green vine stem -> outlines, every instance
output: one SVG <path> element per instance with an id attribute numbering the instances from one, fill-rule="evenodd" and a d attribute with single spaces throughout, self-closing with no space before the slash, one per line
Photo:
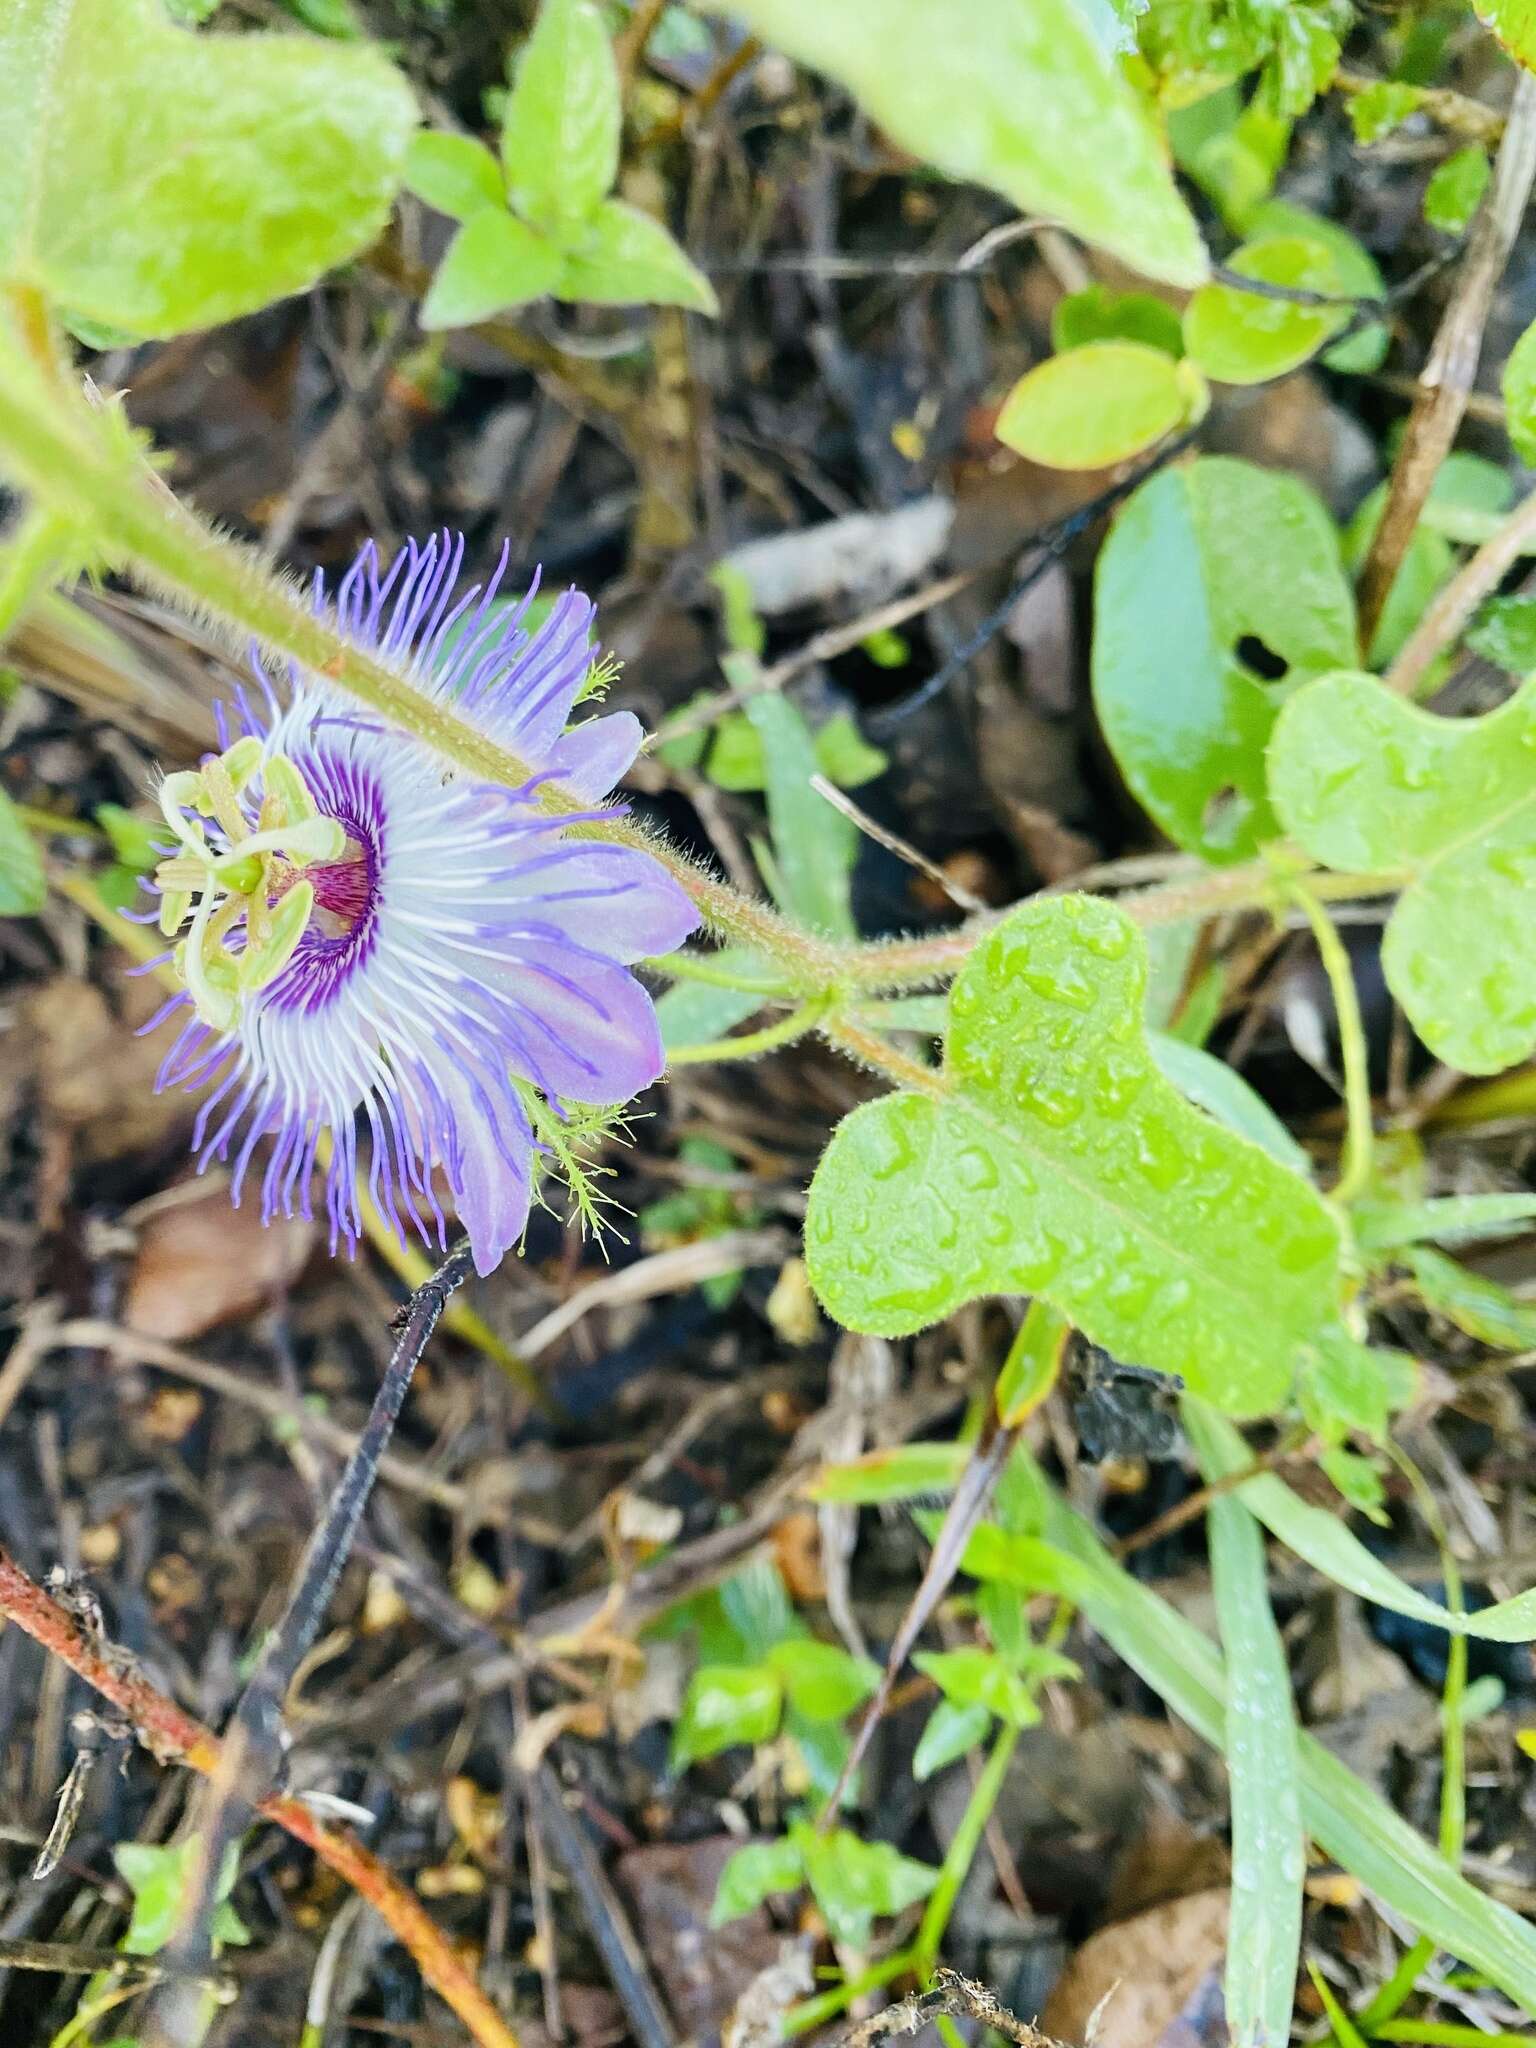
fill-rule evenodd
<path id="1" fill-rule="evenodd" d="M 674 1049 L 668 1055 L 668 1066 L 747 1059 L 798 1040 L 813 1031 L 826 1012 L 831 1000 L 829 996 L 811 1000 L 775 1022 L 750 1032 Z"/>
<path id="2" fill-rule="evenodd" d="M 1289 892 L 1309 922 L 1333 998 L 1343 1059 L 1346 1130 L 1339 1178 L 1331 1193 L 1334 1201 L 1345 1207 L 1361 1195 L 1370 1177 L 1374 1140 L 1367 1048 L 1356 987 L 1346 950 L 1336 928 L 1310 887 L 1292 882 Z"/>
<path id="3" fill-rule="evenodd" d="M 116 407 L 90 407 L 54 358 L 47 327 L 13 299 L 0 306 L 0 465 L 33 495 L 43 514 L 89 536 L 145 585 L 219 627 L 234 641 L 250 635 L 273 654 L 320 675 L 481 779 L 516 788 L 531 780 L 532 766 L 432 700 L 338 629 L 333 618 L 314 609 L 307 593 L 272 569 L 253 548 L 217 533 L 168 491 Z M 952 975 L 994 919 L 987 915 L 937 936 L 848 944 L 798 930 L 769 905 L 733 889 L 661 839 L 628 819 L 571 829 L 643 848 L 680 881 L 713 931 L 774 961 L 789 996 L 897 993 L 940 983 Z M 1276 885 L 1271 867 L 1257 862 L 1129 896 L 1125 906 L 1138 921 L 1153 925 L 1221 910 L 1273 904 Z M 1316 874 L 1311 878 L 1320 898 L 1390 892 L 1398 878 Z M 572 791 L 546 784 L 536 800 L 555 817 L 585 808 Z M 683 955 L 685 976 L 709 960 Z"/>
<path id="4" fill-rule="evenodd" d="M 986 1761 L 976 1779 L 967 1805 L 946 1853 L 938 1881 L 927 1902 L 911 1951 L 915 1969 L 925 1982 L 932 1973 L 952 1913 L 998 1799 L 1021 1731 L 1016 1725 L 1000 1723 Z"/>

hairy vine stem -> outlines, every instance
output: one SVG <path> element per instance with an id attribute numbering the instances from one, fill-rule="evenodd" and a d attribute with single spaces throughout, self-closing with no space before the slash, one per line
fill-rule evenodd
<path id="1" fill-rule="evenodd" d="M 234 641 L 248 634 L 273 655 L 320 675 L 480 779 L 519 789 L 535 780 L 532 766 L 414 687 L 409 679 L 347 636 L 296 584 L 282 576 L 251 547 L 211 529 L 166 488 L 116 408 L 89 406 L 64 374 L 36 310 L 13 299 L 0 307 L 0 463 L 45 512 L 96 538 L 109 560 L 121 563 L 140 583 L 215 624 Z M 799 1000 L 899 993 L 943 983 L 956 971 L 996 916 L 988 915 L 932 937 L 847 943 L 798 929 L 769 905 L 729 886 L 665 841 L 624 816 L 572 828 L 572 832 L 640 847 L 675 876 L 715 935 L 773 961 L 786 996 Z M 1251 863 L 1127 897 L 1126 910 L 1145 924 L 1276 902 L 1274 873 L 1265 863 Z M 1316 893 L 1329 898 L 1374 894 L 1397 886 L 1393 878 L 1317 874 Z M 556 819 L 584 808 L 582 800 L 559 785 L 541 784 L 535 800 Z"/>

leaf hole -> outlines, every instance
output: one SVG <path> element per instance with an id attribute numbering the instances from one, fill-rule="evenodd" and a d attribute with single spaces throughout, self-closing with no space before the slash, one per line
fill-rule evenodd
<path id="1" fill-rule="evenodd" d="M 1289 664 L 1261 639 L 1253 634 L 1245 634 L 1238 640 L 1235 650 L 1236 658 L 1262 682 L 1279 682 L 1289 673 Z"/>

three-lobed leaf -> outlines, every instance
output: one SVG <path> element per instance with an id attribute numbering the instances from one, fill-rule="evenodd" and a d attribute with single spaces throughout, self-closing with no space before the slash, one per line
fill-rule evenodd
<path id="1" fill-rule="evenodd" d="M 675 305 L 712 315 L 719 310 L 713 289 L 660 221 L 609 194 L 618 172 L 622 115 L 619 71 L 603 14 L 593 0 L 543 0 L 531 34 L 519 54 L 501 128 L 501 165 L 481 143 L 457 135 L 434 133 L 417 138 L 406 169 L 409 188 L 428 204 L 464 224 L 441 265 L 423 307 L 423 324 L 432 329 L 466 325 L 549 294 L 576 303 Z"/>
<path id="2" fill-rule="evenodd" d="M 1389 920 L 1381 953 L 1387 982 L 1423 1041 L 1438 1058 L 1466 1073 L 1495 1073 L 1524 1057 L 1536 1040 L 1536 954 L 1529 943 L 1531 888 L 1536 879 L 1536 678 L 1483 718 L 1450 720 L 1407 703 L 1370 675 L 1347 671 L 1314 679 L 1286 704 L 1269 748 L 1271 793 L 1284 828 L 1316 859 L 1336 869 L 1407 873 L 1407 882 Z"/>
<path id="3" fill-rule="evenodd" d="M 0 11 L 0 122 L 8 141 L 0 160 L 0 276 L 37 287 L 75 313 L 149 338 L 223 322 L 307 286 L 375 239 L 398 191 L 417 114 L 409 85 L 377 50 L 294 35 L 201 35 L 171 24 L 157 0 L 9 0 Z"/>
<path id="4" fill-rule="evenodd" d="M 1192 217 L 1179 196 L 1154 125 L 1076 0 L 968 0 L 960 33 L 952 0 L 702 0 L 708 11 L 731 14 L 768 42 L 843 84 L 897 143 L 950 175 L 999 190 L 1024 212 L 1045 215 L 1118 256 L 1142 275 L 1185 286 L 1199 284 L 1209 265 Z"/>
<path id="5" fill-rule="evenodd" d="M 1095 579 L 1092 687 L 1100 726 L 1131 791 L 1176 843 L 1216 864 L 1248 858 L 1277 831 L 1266 791 L 1265 752 L 1282 694 L 1304 675 L 1355 660 L 1355 610 L 1332 523 L 1318 498 L 1299 480 L 1232 458 L 1212 457 L 1153 476 L 1129 498 L 1099 556 Z M 1260 650 L 1284 671 L 1274 682 L 1248 663 Z"/>
<path id="6" fill-rule="evenodd" d="M 1103 901 L 1070 895 L 1020 907 L 968 959 L 954 985 L 945 1069 L 929 1093 L 900 1092 L 860 1107 L 838 1127 L 811 1183 L 806 1229 L 810 1279 L 830 1313 L 849 1327 L 881 1335 L 909 1334 L 984 1294 L 1039 1293 L 1117 1358 L 1181 1376 L 1196 1390 L 1235 1413 L 1263 1413 L 1285 1399 L 1300 1363 L 1334 1319 L 1340 1246 L 1336 1225 L 1316 1191 L 1261 1150 L 1187 1103 L 1155 1067 L 1144 1024 L 1145 947 L 1128 916 Z"/>

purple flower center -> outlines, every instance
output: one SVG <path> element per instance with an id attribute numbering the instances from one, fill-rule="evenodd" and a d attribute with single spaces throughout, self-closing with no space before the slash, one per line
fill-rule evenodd
<path id="1" fill-rule="evenodd" d="M 383 809 L 380 791 L 348 763 L 324 762 L 332 772 L 310 778 L 323 812 L 341 824 L 348 838 L 345 853 L 333 862 L 314 862 L 281 876 L 274 902 L 301 878 L 313 885 L 315 908 L 290 962 L 266 990 L 266 1000 L 279 1008 L 311 1011 L 324 1007 L 372 954 L 376 941 L 384 855 Z M 345 804 L 325 799 L 344 792 L 325 790 L 324 783 L 345 780 L 356 802 Z"/>
<path id="2" fill-rule="evenodd" d="M 346 853 L 335 862 L 311 863 L 302 873 L 315 889 L 314 925 L 330 939 L 345 939 L 368 917 L 373 905 L 378 867 L 367 841 L 356 838 L 350 832 Z"/>

